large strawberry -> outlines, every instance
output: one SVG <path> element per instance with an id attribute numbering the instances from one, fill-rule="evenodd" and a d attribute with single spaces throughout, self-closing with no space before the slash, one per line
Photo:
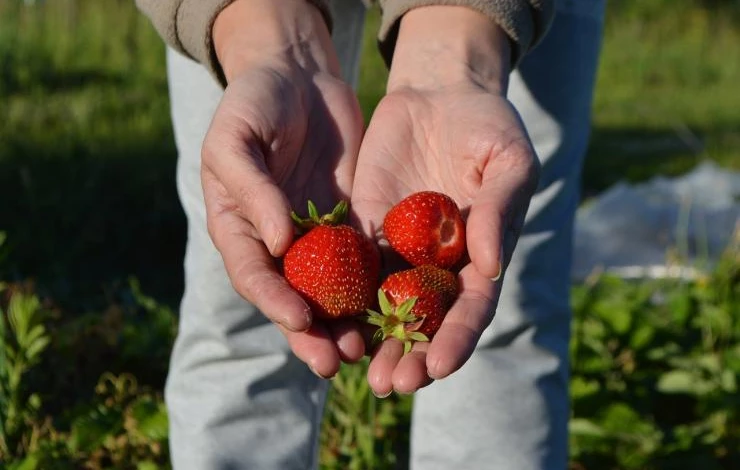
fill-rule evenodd
<path id="1" fill-rule="evenodd" d="M 374 304 L 378 282 L 380 261 L 378 252 L 368 238 L 354 228 L 342 223 L 348 211 L 348 205 L 344 200 L 338 204 L 331 214 L 320 216 L 314 204 L 309 200 L 309 218 L 303 219 L 293 213 L 292 217 L 299 227 L 308 231 L 294 242 L 285 254 L 283 261 L 284 274 L 289 284 L 304 297 L 316 316 L 320 318 L 339 318 L 363 313 Z"/>
<path id="2" fill-rule="evenodd" d="M 367 319 L 368 323 L 378 326 L 374 339 L 377 342 L 393 337 L 403 342 L 405 352 L 409 351 L 414 341 L 429 341 L 438 330 L 445 316 L 457 297 L 459 289 L 457 277 L 454 273 L 431 265 L 424 265 L 389 275 L 381 285 L 378 294 L 381 312 L 369 310 Z"/>
<path id="3" fill-rule="evenodd" d="M 391 247 L 406 260 L 415 266 L 428 264 L 443 268 L 449 268 L 459 261 L 465 250 L 465 226 L 458 207 L 453 199 L 442 193 L 431 191 L 413 193 L 398 203 L 386 214 L 383 224 L 383 232 Z"/>

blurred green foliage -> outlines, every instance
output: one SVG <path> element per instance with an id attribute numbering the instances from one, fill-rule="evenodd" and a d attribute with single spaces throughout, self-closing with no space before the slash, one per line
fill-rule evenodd
<path id="1" fill-rule="evenodd" d="M 740 467 L 740 395 L 737 390 L 740 377 L 740 231 L 712 274 L 692 281 L 666 280 L 635 282 L 598 274 L 584 284 L 573 288 L 574 323 L 570 354 L 572 367 L 571 390 L 573 418 L 570 425 L 572 459 L 582 468 L 655 469 L 732 469 Z"/>
<path id="2" fill-rule="evenodd" d="M 172 310 L 141 294 L 133 281 L 131 287 L 121 294 L 121 301 L 110 305 L 106 312 L 75 315 L 71 321 L 55 306 L 41 300 L 30 285 L 9 284 L 4 286 L 0 303 L 0 340 L 3 346 L 0 356 L 0 461 L 9 469 L 22 470 L 129 469 L 168 468 L 168 419 L 161 392 L 168 352 L 174 338 L 176 318 Z"/>

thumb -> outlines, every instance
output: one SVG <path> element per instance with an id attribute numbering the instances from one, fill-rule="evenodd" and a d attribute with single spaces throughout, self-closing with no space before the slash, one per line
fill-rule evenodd
<path id="1" fill-rule="evenodd" d="M 293 235 L 293 225 L 290 215 L 290 202 L 269 173 L 262 151 L 254 138 L 239 139 L 240 143 L 234 145 L 234 139 L 220 139 L 218 134 L 210 132 L 204 143 L 202 153 L 202 181 L 204 185 L 214 179 L 221 183 L 226 192 L 223 196 L 231 201 L 240 216 L 252 225 L 272 256 L 278 257 L 283 255 L 290 245 Z"/>
<path id="2" fill-rule="evenodd" d="M 536 189 L 539 175 L 539 164 L 529 143 L 525 145 L 513 144 L 505 152 L 491 159 L 484 170 L 480 187 L 471 204 L 466 228 L 468 252 L 472 262 L 479 273 L 493 280 L 498 280 L 504 272 L 507 262 L 510 258 L 521 230 L 531 197 Z"/>

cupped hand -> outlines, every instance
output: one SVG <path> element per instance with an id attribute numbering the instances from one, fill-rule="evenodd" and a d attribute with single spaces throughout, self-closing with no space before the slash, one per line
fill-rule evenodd
<path id="1" fill-rule="evenodd" d="M 259 43 L 253 44 L 241 37 L 219 49 L 228 83 L 204 142 L 201 173 L 209 232 L 216 247 L 220 252 L 230 279 L 236 291 L 259 308 L 285 335 L 294 353 L 319 375 L 329 378 L 337 372 L 341 360 L 352 361 L 359 359 L 366 349 L 360 335 L 351 325 L 339 323 L 329 326 L 313 319 L 309 306 L 285 281 L 275 260 L 286 252 L 293 239 L 294 228 L 290 216 L 291 209 L 303 215 L 309 198 L 322 210 L 330 211 L 339 199 L 349 199 L 362 130 L 362 120 L 357 101 L 351 88 L 340 80 L 336 58 L 325 26 L 318 12 L 304 0 L 294 8 L 310 8 L 309 16 L 299 17 L 302 22 L 312 15 L 316 26 L 288 33 L 271 44 L 265 44 L 271 31 L 258 37 Z M 234 3 L 220 31 L 225 31 L 241 8 L 256 8 L 260 1 Z M 288 8 L 275 13 L 275 24 L 290 23 L 280 16 L 295 12 Z M 261 27 L 268 28 L 270 16 L 261 10 L 260 17 L 266 18 Z"/>
<path id="2" fill-rule="evenodd" d="M 362 144 L 353 188 L 352 203 L 359 220 L 363 221 L 365 231 L 383 243 L 382 222 L 387 211 L 396 203 L 413 192 L 431 190 L 447 194 L 456 201 L 466 217 L 466 241 L 469 260 L 459 272 L 461 290 L 458 298 L 430 343 L 416 343 L 410 353 L 404 356 L 402 344 L 396 340 L 387 340 L 375 351 L 369 370 L 368 379 L 373 390 L 381 396 L 393 390 L 410 393 L 436 379 L 440 379 L 454 372 L 470 357 L 483 330 L 491 323 L 496 307 L 504 267 L 513 250 L 531 197 L 537 185 L 538 164 L 528 138 L 516 113 L 505 97 L 491 93 L 473 84 L 462 84 L 435 91 L 399 90 L 386 96 L 376 110 Z"/>
<path id="3" fill-rule="evenodd" d="M 469 258 L 459 272 L 460 293 L 431 342 L 417 342 L 405 356 L 402 344 L 394 339 L 386 340 L 374 350 L 368 372 L 368 381 L 375 394 L 383 397 L 392 392 L 411 393 L 437 379 L 445 378 L 461 367 L 472 354 L 482 333 L 492 321 L 496 308 L 504 270 L 516 243 L 531 197 L 537 186 L 539 164 L 521 120 L 505 95 L 509 56 L 506 36 L 486 18 L 472 10 L 455 7 L 430 7 L 411 11 L 402 21 L 387 93 L 375 110 L 361 146 L 352 193 L 352 205 L 366 232 L 383 244 L 382 224 L 386 212 L 403 198 L 417 191 L 433 190 L 447 194 L 457 202 L 466 219 L 466 244 Z M 392 264 L 385 264 L 389 270 L 399 269 Z"/>

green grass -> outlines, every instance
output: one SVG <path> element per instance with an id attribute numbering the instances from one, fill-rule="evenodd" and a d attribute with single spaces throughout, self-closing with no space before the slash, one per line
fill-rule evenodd
<path id="1" fill-rule="evenodd" d="M 679 9 L 670 2 L 653 1 L 649 2 L 611 2 L 595 96 L 593 137 L 584 172 L 584 188 L 589 195 L 623 178 L 633 181 L 639 181 L 658 174 L 674 175 L 685 172 L 707 158 L 729 168 L 740 169 L 739 147 L 740 141 L 740 110 L 737 85 L 740 74 L 740 62 L 734 59 L 734 49 L 740 40 L 740 9 L 736 3 L 725 2 L 722 8 L 705 6 L 710 2 L 686 1 Z"/>
<path id="2" fill-rule="evenodd" d="M 20 0 L 0 0 L 0 235 L 0 280 L 8 283 L 0 295 L 0 350 L 0 462 L 27 462 L 25 468 L 164 468 L 167 462 L 166 427 L 161 391 L 176 323 L 175 310 L 182 287 L 181 267 L 186 226 L 173 184 L 176 155 L 170 124 L 163 45 L 146 20 L 134 10 L 131 0 L 50 0 L 26 7 Z M 573 469 L 726 469 L 739 467 L 740 419 L 737 414 L 737 381 L 740 374 L 739 272 L 738 245 L 734 245 L 714 274 L 694 282 L 627 282 L 606 276 L 573 288 L 574 319 L 571 448 Z M 583 178 L 585 196 L 593 195 L 619 180 L 640 181 L 655 175 L 676 175 L 707 159 L 734 169 L 740 168 L 740 62 L 735 59 L 740 38 L 740 5 L 728 0 L 685 0 L 678 9 L 671 0 L 626 0 L 610 3 L 593 113 L 594 130 Z M 364 367 L 344 367 L 332 391 L 322 432 L 321 460 L 324 469 L 367 468 L 406 469 L 411 397 L 373 398 L 364 380 Z M 375 48 L 373 34 L 379 20 L 376 10 L 369 17 L 358 94 L 366 120 L 383 94 L 387 73 Z"/>
<path id="3" fill-rule="evenodd" d="M 0 2 L 0 195 L 0 229 L 6 229 L 11 250 L 7 260 L 0 268 L 0 277 L 7 279 L 35 278 L 59 300 L 84 301 L 99 300 L 105 285 L 136 274 L 150 291 L 175 302 L 181 289 L 180 271 L 185 223 L 176 195 L 173 176 L 176 154 L 171 130 L 164 63 L 164 47 L 145 18 L 132 8 L 132 1 L 89 1 L 55 0 L 28 7 L 16 0 Z"/>

